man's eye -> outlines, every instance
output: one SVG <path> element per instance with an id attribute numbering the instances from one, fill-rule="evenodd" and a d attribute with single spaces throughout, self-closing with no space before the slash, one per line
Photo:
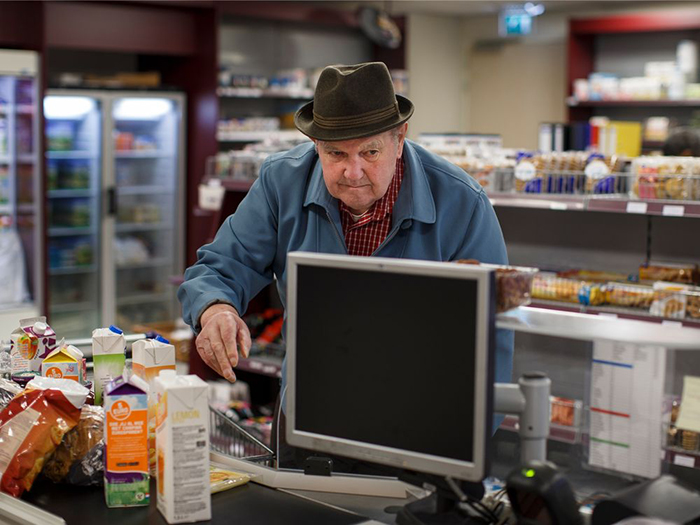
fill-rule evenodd
<path id="1" fill-rule="evenodd" d="M 374 157 L 378 155 L 379 154 L 379 150 L 368 150 L 366 153 L 366 155 L 370 157 Z"/>

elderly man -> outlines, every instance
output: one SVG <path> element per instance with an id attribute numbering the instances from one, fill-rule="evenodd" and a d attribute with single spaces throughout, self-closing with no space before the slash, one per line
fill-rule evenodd
<path id="1" fill-rule="evenodd" d="M 300 251 L 445 261 L 471 259 L 500 264 L 508 263 L 505 245 L 496 215 L 481 187 L 462 170 L 406 139 L 407 123 L 415 108 L 407 98 L 395 94 L 389 71 L 383 63 L 366 63 L 350 66 L 329 66 L 322 71 L 312 100 L 295 114 L 295 125 L 314 142 L 269 157 L 261 167 L 260 176 L 234 214 L 223 223 L 213 242 L 199 249 L 197 263 L 188 269 L 178 294 L 186 321 L 197 331 L 196 347 L 203 360 L 226 379 L 236 380 L 233 370 L 241 357 L 247 357 L 251 343 L 249 331 L 241 317 L 251 299 L 275 278 L 283 305 L 286 297 L 286 256 L 289 251 Z M 510 381 L 513 335 L 499 330 L 497 345 L 496 380 Z M 416 299 L 416 316 L 425 308 L 432 308 Z"/>

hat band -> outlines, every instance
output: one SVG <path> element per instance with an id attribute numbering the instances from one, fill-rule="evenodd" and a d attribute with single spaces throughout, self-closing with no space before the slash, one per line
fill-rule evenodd
<path id="1" fill-rule="evenodd" d="M 393 104 L 386 107 L 359 115 L 344 117 L 323 117 L 314 112 L 313 113 L 314 122 L 318 127 L 328 129 L 342 129 L 358 127 L 367 125 L 383 121 L 388 118 L 399 114 L 398 105 L 398 101 Z"/>

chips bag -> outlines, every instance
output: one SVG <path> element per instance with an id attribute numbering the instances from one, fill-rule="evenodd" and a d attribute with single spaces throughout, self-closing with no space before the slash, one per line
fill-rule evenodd
<path id="1" fill-rule="evenodd" d="M 61 442 L 63 436 L 77 424 L 80 418 L 80 410 L 88 393 L 87 389 L 74 381 L 38 377 L 29 382 L 25 390 L 14 398 L 0 414 L 0 490 L 15 497 L 20 497 L 25 490 L 29 490 L 47 459 Z"/>

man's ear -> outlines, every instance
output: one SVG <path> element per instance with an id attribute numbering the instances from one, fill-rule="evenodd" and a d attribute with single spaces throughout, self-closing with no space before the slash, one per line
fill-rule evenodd
<path id="1" fill-rule="evenodd" d="M 408 126 L 407 122 L 402 125 L 400 131 L 399 129 L 398 142 L 398 154 L 397 158 L 401 158 L 402 155 L 404 142 L 407 135 Z"/>

